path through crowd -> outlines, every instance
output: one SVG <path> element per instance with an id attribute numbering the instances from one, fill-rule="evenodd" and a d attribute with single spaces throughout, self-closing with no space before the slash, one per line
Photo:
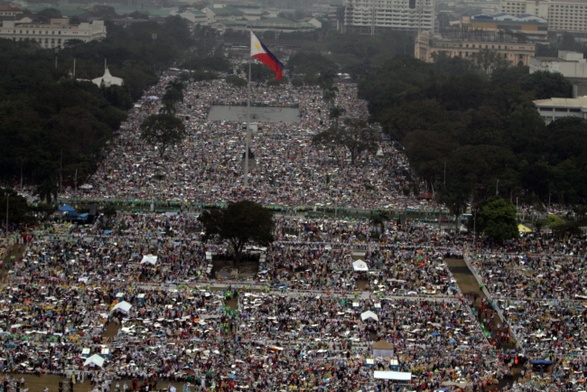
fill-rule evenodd
<path id="1" fill-rule="evenodd" d="M 478 322 L 495 349 L 505 354 L 516 347 L 516 342 L 510 339 L 504 340 L 497 337 L 501 331 L 504 331 L 507 327 L 503 325 L 497 313 L 491 309 L 490 303 L 476 278 L 462 258 L 448 258 L 445 261 L 462 293 L 471 300 L 471 311 L 476 315 Z M 512 371 L 509 377 L 505 377 L 497 386 L 492 386 L 492 390 L 497 387 L 497 390 L 501 390 L 505 385 L 510 385 L 518 379 L 521 375 L 522 367 L 516 366 L 512 366 Z"/>

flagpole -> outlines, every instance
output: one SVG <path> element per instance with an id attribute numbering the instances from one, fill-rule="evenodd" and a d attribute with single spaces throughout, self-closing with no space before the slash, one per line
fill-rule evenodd
<path id="1" fill-rule="evenodd" d="M 249 158 L 249 154 L 251 131 L 251 120 L 250 111 L 251 89 L 251 57 L 249 53 L 248 60 L 248 71 L 247 94 L 247 101 L 246 116 L 247 120 L 246 129 L 245 155 L 244 172 L 244 184 L 246 188 L 248 185 Z"/>

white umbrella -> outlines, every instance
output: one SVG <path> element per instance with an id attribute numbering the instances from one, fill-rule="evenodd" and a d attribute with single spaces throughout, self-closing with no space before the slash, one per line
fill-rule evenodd
<path id="1" fill-rule="evenodd" d="M 105 360 L 100 355 L 96 354 L 94 354 L 85 360 L 84 365 L 85 366 L 86 366 L 93 363 L 94 364 L 102 368 Z"/>

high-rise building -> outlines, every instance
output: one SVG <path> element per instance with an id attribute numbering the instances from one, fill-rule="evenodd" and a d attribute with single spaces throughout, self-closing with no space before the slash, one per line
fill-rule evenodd
<path id="1" fill-rule="evenodd" d="M 435 20 L 435 0 L 345 0 L 343 4 L 344 8 L 343 20 L 340 25 L 342 32 L 351 32 L 367 34 L 376 34 L 380 32 L 389 30 L 423 32 L 434 30 Z"/>
<path id="2" fill-rule="evenodd" d="M 587 1 L 583 0 L 501 0 L 501 8 L 502 12 L 518 16 L 530 14 L 546 19 L 548 22 L 548 31 L 555 32 L 587 33 Z"/>

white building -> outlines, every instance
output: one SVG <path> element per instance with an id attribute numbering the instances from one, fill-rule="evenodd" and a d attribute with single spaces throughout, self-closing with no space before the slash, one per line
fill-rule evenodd
<path id="1" fill-rule="evenodd" d="M 344 32 L 352 32 L 368 34 L 375 34 L 381 31 L 391 30 L 425 32 L 434 30 L 435 20 L 435 0 L 344 0 L 344 14 L 341 29 Z"/>
<path id="2" fill-rule="evenodd" d="M 530 73 L 541 71 L 556 72 L 560 73 L 567 78 L 576 78 L 587 79 L 587 60 L 584 58 L 582 53 L 569 51 L 559 51 L 558 57 L 537 57 L 532 59 L 529 65 Z"/>
<path id="3" fill-rule="evenodd" d="M 540 115 L 544 120 L 546 124 L 547 124 L 560 118 L 567 117 L 576 117 L 584 119 L 587 119 L 587 96 L 583 96 L 576 98 L 555 98 L 533 101 Z"/>
<path id="4" fill-rule="evenodd" d="M 65 43 L 70 40 L 79 40 L 85 42 L 106 38 L 106 28 L 103 21 L 94 21 L 90 23 L 84 22 L 77 25 L 70 25 L 68 19 L 64 18 L 58 19 L 51 19 L 49 24 L 27 23 L 23 23 L 12 20 L 4 20 L 0 29 L 0 38 L 10 39 L 14 41 L 20 41 L 31 40 L 37 42 L 41 48 L 63 48 Z"/>
<path id="5" fill-rule="evenodd" d="M 206 25 L 208 21 L 207 15 L 203 12 L 198 10 L 187 9 L 180 13 L 180 12 L 174 10 L 169 14 L 172 16 L 178 15 L 189 23 L 190 26 L 192 27 L 196 25 Z"/>
<path id="6" fill-rule="evenodd" d="M 548 30 L 558 32 L 587 33 L 587 1 L 583 0 L 501 0 L 501 11 L 507 13 L 518 16 L 526 14 L 535 15 L 548 20 Z"/>
<path id="7" fill-rule="evenodd" d="M 0 17 L 14 17 L 23 13 L 22 9 L 18 6 L 13 4 L 0 3 Z"/>

